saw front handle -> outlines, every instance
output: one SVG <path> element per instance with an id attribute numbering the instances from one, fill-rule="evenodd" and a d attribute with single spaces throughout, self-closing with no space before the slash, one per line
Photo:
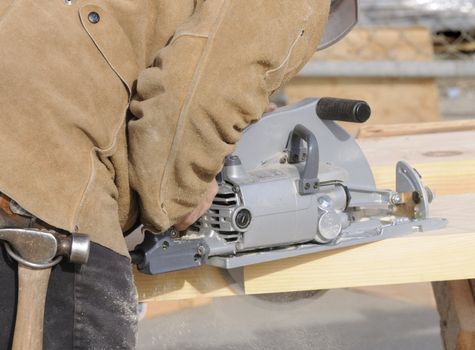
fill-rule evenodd
<path id="1" fill-rule="evenodd" d="M 315 135 L 307 128 L 299 123 L 293 130 L 290 136 L 289 161 L 289 164 L 295 164 L 305 160 L 305 166 L 303 171 L 300 176 L 299 185 L 299 193 L 303 195 L 316 193 L 318 189 L 319 157 L 319 151 L 318 142 Z M 302 145 L 301 140 L 306 141 L 307 147 L 306 152 Z"/>

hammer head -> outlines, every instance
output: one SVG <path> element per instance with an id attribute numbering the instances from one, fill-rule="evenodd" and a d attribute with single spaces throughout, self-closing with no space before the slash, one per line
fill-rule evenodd
<path id="1" fill-rule="evenodd" d="M 45 264 L 50 263 L 56 256 L 65 256 L 73 263 L 77 263 L 82 264 L 87 262 L 89 253 L 90 241 L 88 236 L 82 234 L 62 235 L 55 232 L 44 230 L 24 228 L 2 228 L 0 231 L 0 240 L 6 241 L 15 251 L 21 258 L 34 264 Z"/>

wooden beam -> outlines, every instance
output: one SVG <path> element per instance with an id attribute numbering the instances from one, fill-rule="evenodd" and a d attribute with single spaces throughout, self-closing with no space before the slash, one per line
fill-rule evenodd
<path id="1" fill-rule="evenodd" d="M 404 160 L 412 164 L 429 163 L 441 163 L 463 161 L 471 161 L 475 160 L 475 131 L 466 131 L 461 132 L 414 135 L 407 135 L 394 137 L 365 139 L 357 140 L 366 158 L 371 166 L 395 165 L 400 160 Z"/>
<path id="2" fill-rule="evenodd" d="M 475 348 L 475 299 L 471 285 L 471 281 L 465 280 L 442 282 L 434 282 L 433 287 L 439 313 L 441 318 L 440 320 L 441 332 L 444 344 L 446 350 L 470 350 Z"/>
<path id="3" fill-rule="evenodd" d="M 442 133 L 475 130 L 475 120 L 456 120 L 454 121 L 444 121 L 434 122 L 412 123 L 379 125 L 365 125 L 360 128 L 357 134 L 357 138 L 362 139 L 410 135 L 427 134 Z"/>
<path id="4" fill-rule="evenodd" d="M 418 134 L 422 130 L 429 130 L 423 126 L 414 125 L 412 134 L 406 135 L 406 131 L 412 128 L 402 129 L 400 136 L 380 138 L 370 138 L 358 139 L 359 145 L 372 167 L 373 173 L 378 187 L 385 188 L 395 188 L 395 164 L 400 160 L 405 160 L 418 170 L 421 175 L 425 185 L 429 186 L 436 195 L 475 193 L 475 141 L 475 131 L 447 132 L 432 134 Z M 440 130 L 446 130 L 460 124 L 450 122 L 446 125 L 442 123 L 436 127 Z"/>
<path id="5" fill-rule="evenodd" d="M 218 297 L 244 294 L 243 290 L 235 283 L 225 270 L 220 269 L 209 266 L 205 266 L 201 268 L 192 269 L 152 276 L 146 275 L 135 271 L 134 275 L 138 293 L 138 297 L 140 301 L 150 301 L 177 300 L 194 298 L 199 297 Z"/>

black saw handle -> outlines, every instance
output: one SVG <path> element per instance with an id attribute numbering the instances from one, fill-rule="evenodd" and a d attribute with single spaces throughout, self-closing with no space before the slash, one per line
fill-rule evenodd
<path id="1" fill-rule="evenodd" d="M 367 102 L 360 100 L 339 99 L 339 98 L 324 97 L 319 99 L 316 106 L 316 111 L 317 115 L 320 119 L 327 120 L 340 121 L 358 123 L 363 123 L 367 121 L 371 114 L 371 109 Z"/>

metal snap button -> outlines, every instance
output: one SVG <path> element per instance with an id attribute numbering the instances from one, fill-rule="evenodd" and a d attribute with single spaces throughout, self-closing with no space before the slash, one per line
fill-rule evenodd
<path id="1" fill-rule="evenodd" d="M 88 15 L 88 19 L 90 23 L 95 24 L 99 22 L 100 20 L 100 15 L 96 12 L 90 12 Z"/>

